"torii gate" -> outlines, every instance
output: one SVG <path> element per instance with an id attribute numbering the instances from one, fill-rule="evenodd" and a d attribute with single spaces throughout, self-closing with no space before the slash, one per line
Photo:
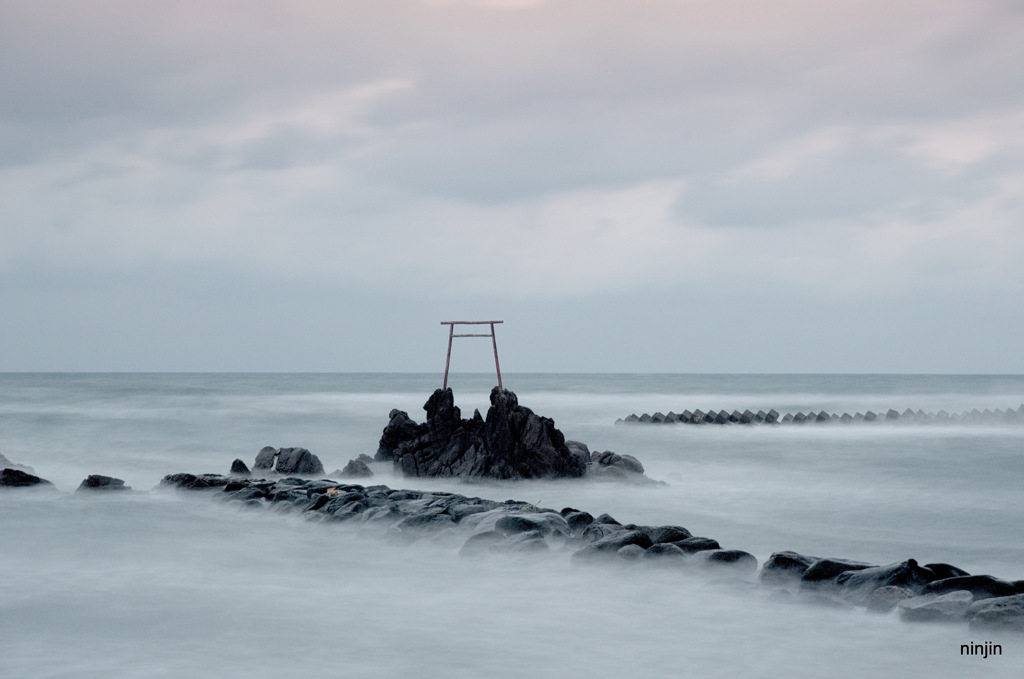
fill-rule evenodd
<path id="1" fill-rule="evenodd" d="M 449 337 L 447 354 L 443 385 L 443 389 L 447 389 L 447 383 L 453 339 L 457 337 L 490 337 L 492 340 L 498 384 L 498 388 L 503 388 L 502 383 L 495 336 L 494 325 L 504 323 L 500 320 L 495 321 L 442 321 L 441 325 L 449 325 Z M 456 325 L 490 325 L 490 334 L 485 334 L 477 333 L 455 334 L 454 329 Z"/>

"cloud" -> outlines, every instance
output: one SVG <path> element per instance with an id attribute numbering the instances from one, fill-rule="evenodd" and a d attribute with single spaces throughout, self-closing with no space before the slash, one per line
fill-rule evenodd
<path id="1" fill-rule="evenodd" d="M 1016 3 L 906 0 L 884 2 L 596 0 L 382 0 L 378 2 L 146 3 L 112 0 L 90 4 L 9 0 L 0 12 L 0 274 L 5 280 L 78 281 L 107 276 L 143 279 L 149 270 L 203 272 L 204 281 L 257 271 L 287 289 L 342 289 L 434 303 L 560 301 L 593 310 L 606 298 L 717 299 L 738 310 L 751 295 L 767 300 L 802 294 L 822 305 L 838 299 L 869 299 L 881 307 L 921 294 L 964 296 L 977 288 L 993 299 L 1021 294 L 1021 239 L 1024 106 L 1024 14 Z"/>

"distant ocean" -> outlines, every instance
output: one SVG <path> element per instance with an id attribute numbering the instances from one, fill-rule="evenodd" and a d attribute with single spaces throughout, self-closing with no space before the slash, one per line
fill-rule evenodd
<path id="1" fill-rule="evenodd" d="M 416 421 L 441 376 L 417 374 L 0 374 L 0 453 L 56 484 L 60 493 L 0 492 L 0 677 L 148 677 L 358 676 L 478 677 L 666 677 L 670 676 L 903 677 L 1023 676 L 1024 640 L 1003 640 L 1004 656 L 984 659 L 960 657 L 960 644 L 986 641 L 961 626 L 910 625 L 890 616 L 780 602 L 758 587 L 670 572 L 570 567 L 567 553 L 467 561 L 450 546 L 422 542 L 402 546 L 344 524 L 314 523 L 296 515 L 226 506 L 203 497 L 152 490 L 172 472 L 226 472 L 235 457 L 250 465 L 263 445 L 307 447 L 321 459 L 329 475 L 363 452 L 372 456 L 391 408 L 405 409 Z M 1024 424 L 756 426 L 614 425 L 629 413 L 716 409 L 842 412 L 1018 408 L 1024 401 L 1024 376 L 508 374 L 503 380 L 523 405 L 553 419 L 566 438 L 637 457 L 661 485 L 645 487 L 567 481 L 506 484 L 401 478 L 379 464 L 374 482 L 404 488 L 441 489 L 499 500 L 516 498 L 555 509 L 570 506 L 637 524 L 676 524 L 763 560 L 781 550 L 884 564 L 914 558 L 1014 580 L 1024 577 Z M 453 375 L 449 381 L 465 417 L 486 411 L 493 375 Z M 72 492 L 88 474 L 116 475 L 140 493 L 83 497 Z"/>

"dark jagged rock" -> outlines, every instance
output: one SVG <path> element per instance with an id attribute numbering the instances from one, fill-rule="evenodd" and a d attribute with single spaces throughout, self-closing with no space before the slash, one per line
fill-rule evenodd
<path id="1" fill-rule="evenodd" d="M 470 421 L 462 419 L 451 389 L 436 390 L 423 407 L 428 416 L 424 425 L 410 425 L 403 413 L 393 411 L 378 450 L 378 459 L 392 458 L 396 467 L 408 476 L 428 476 L 505 479 L 509 480 L 584 476 L 587 468 L 583 456 L 570 450 L 562 434 L 551 419 L 538 416 L 529 409 L 519 405 L 516 395 L 511 391 L 495 387 L 490 394 L 491 405 L 485 419 L 476 414 Z"/>
<path id="2" fill-rule="evenodd" d="M 233 476 L 244 476 L 246 477 L 251 476 L 251 472 L 245 462 L 236 458 L 232 463 L 229 474 Z"/>
<path id="3" fill-rule="evenodd" d="M 33 474 L 28 473 L 19 469 L 9 468 L 4 468 L 0 473 L 0 487 L 19 487 L 52 486 L 52 483 Z"/>
<path id="4" fill-rule="evenodd" d="M 284 474 L 315 475 L 324 473 L 324 468 L 318 457 L 304 448 L 280 448 L 276 468 L 277 473 Z"/>
<path id="5" fill-rule="evenodd" d="M 131 490 L 122 479 L 100 475 L 90 475 L 81 482 L 76 492 L 91 491 L 120 491 Z"/>
<path id="6" fill-rule="evenodd" d="M 398 456 L 398 447 L 402 444 L 417 439 L 427 433 L 427 425 L 414 422 L 405 411 L 394 409 L 389 413 L 389 422 L 383 431 L 375 458 L 378 461 L 395 461 Z"/>

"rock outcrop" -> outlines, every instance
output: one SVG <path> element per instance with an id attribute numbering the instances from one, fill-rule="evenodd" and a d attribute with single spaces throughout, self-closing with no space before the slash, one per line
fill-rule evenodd
<path id="1" fill-rule="evenodd" d="M 306 449 L 298 447 L 284 448 L 274 448 L 268 445 L 258 453 L 252 471 L 259 473 L 275 473 L 283 475 L 297 475 L 310 476 L 324 474 L 324 468 L 319 458 Z"/>
<path id="2" fill-rule="evenodd" d="M 749 409 L 740 414 L 737 410 L 705 413 L 699 409 L 693 412 L 684 409 L 681 415 L 670 411 L 668 415 L 657 412 L 653 415 L 645 413 L 641 415 L 632 414 L 616 420 L 616 424 L 720 424 L 825 424 L 834 423 L 845 424 L 858 423 L 941 424 L 953 425 L 974 424 L 1000 425 L 1009 424 L 1024 424 L 1024 403 L 1017 408 L 1013 408 L 980 411 L 976 409 L 950 414 L 943 410 L 935 413 L 907 408 L 901 413 L 894 409 L 888 409 L 884 414 L 870 411 L 853 415 L 848 413 L 808 412 L 788 413 L 782 416 L 774 409 L 767 413 L 761 410 L 753 414 Z"/>
<path id="3" fill-rule="evenodd" d="M 11 488 L 18 487 L 53 487 L 52 483 L 33 474 L 18 469 L 10 468 L 5 468 L 0 471 L 0 487 L 7 487 Z"/>
<path id="4" fill-rule="evenodd" d="M 551 419 L 537 415 L 530 409 L 520 405 L 514 392 L 495 386 L 490 395 L 490 406 L 485 419 L 477 410 L 471 419 L 463 419 L 450 388 L 436 390 L 423 406 L 428 418 L 423 424 L 417 424 L 403 411 L 393 410 L 380 440 L 376 460 L 390 461 L 407 476 L 486 478 L 510 480 L 569 477 L 581 477 L 586 473 L 588 460 L 578 450 L 571 450 Z"/>

